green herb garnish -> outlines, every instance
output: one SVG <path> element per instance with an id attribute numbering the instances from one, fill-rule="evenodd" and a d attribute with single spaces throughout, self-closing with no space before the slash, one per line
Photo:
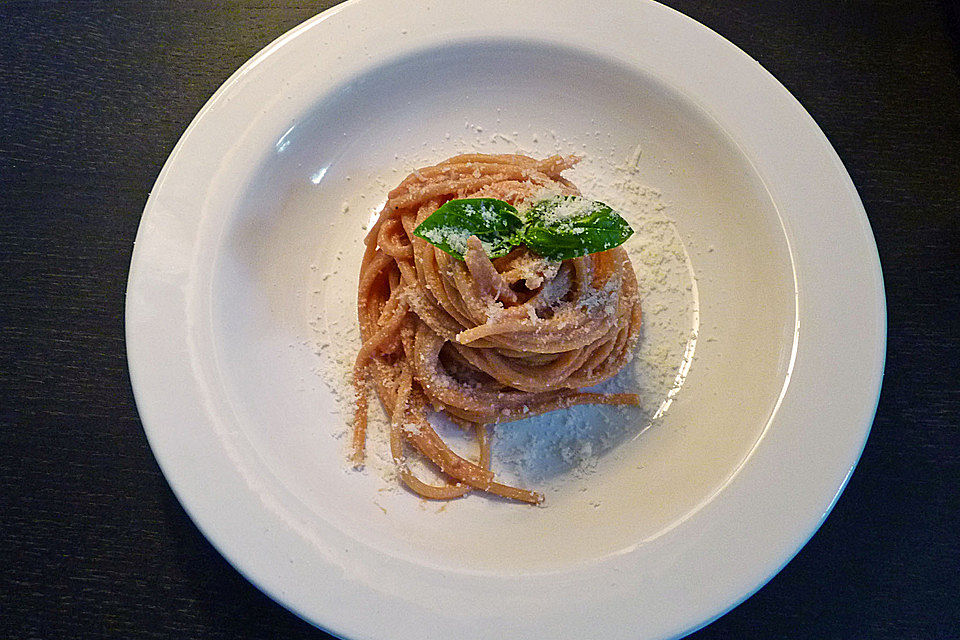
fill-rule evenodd
<path id="1" fill-rule="evenodd" d="M 415 228 L 414 234 L 460 260 L 466 251 L 468 237 L 476 235 L 480 241 L 487 256 L 491 259 L 505 255 L 519 244 L 518 235 L 523 226 L 523 221 L 519 216 L 516 208 L 504 201 L 492 198 L 453 199 L 443 205 Z"/>
<path id="2" fill-rule="evenodd" d="M 571 196 L 556 196 L 536 203 L 525 213 L 527 221 L 523 231 L 523 243 L 533 251 L 549 259 L 562 260 L 600 252 L 619 246 L 633 234 L 631 227 L 618 213 L 604 203 Z"/>
<path id="3" fill-rule="evenodd" d="M 468 238 L 473 235 L 477 236 L 490 260 L 505 255 L 518 245 L 525 245 L 537 254 L 550 259 L 562 260 L 604 251 L 619 246 L 634 233 L 625 220 L 606 204 L 574 196 L 555 196 L 537 202 L 524 212 L 522 218 L 516 208 L 506 202 L 492 198 L 461 199 L 448 201 L 414 229 L 414 234 L 462 261 Z"/>

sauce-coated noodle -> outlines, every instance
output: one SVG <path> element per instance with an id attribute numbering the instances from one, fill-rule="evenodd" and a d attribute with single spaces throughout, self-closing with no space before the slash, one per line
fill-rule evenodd
<path id="1" fill-rule="evenodd" d="M 353 373 L 357 397 L 352 456 L 356 465 L 363 462 L 367 421 L 367 386 L 371 379 L 389 415 L 391 452 L 405 485 L 423 497 L 449 500 L 475 489 L 534 504 L 543 500 L 539 493 L 497 483 L 490 469 L 490 441 L 486 424 L 502 423 L 580 404 L 637 405 L 635 394 L 601 394 L 578 391 L 611 378 L 623 367 L 638 336 L 641 318 L 636 276 L 623 247 L 557 263 L 542 258 L 521 247 L 491 262 L 476 237 L 470 239 L 462 262 L 412 234 L 415 227 L 450 198 L 493 197 L 519 205 L 546 192 L 579 196 L 577 188 L 559 174 L 576 163 L 578 158 L 555 156 L 539 161 L 523 155 L 460 155 L 414 172 L 393 190 L 367 238 L 359 279 L 358 312 L 362 342 Z M 459 425 L 476 433 L 480 451 L 476 463 L 465 459 L 446 445 L 427 420 L 429 409 L 441 410 Z M 405 441 L 435 464 L 452 482 L 437 486 L 420 480 L 410 469 L 403 458 Z"/>

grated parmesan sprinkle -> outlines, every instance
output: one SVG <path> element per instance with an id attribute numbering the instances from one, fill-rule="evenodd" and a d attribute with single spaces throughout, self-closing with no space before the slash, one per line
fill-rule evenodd
<path id="1" fill-rule="evenodd" d="M 639 144 L 624 162 L 593 154 L 567 174 L 587 198 L 607 203 L 627 220 L 636 233 L 624 244 L 637 273 L 643 314 L 640 341 L 628 365 L 614 378 L 594 390 L 605 392 L 634 392 L 640 395 L 641 407 L 579 406 L 495 427 L 493 470 L 507 482 L 518 482 L 550 491 L 567 491 L 571 485 L 584 492 L 602 457 L 652 423 L 656 424 L 678 391 L 698 336 L 696 285 L 682 238 L 658 190 L 645 185 L 638 164 L 642 148 Z M 336 284 L 355 281 L 358 265 L 346 260 L 328 260 L 316 294 L 315 349 L 319 360 L 316 369 L 337 401 L 341 426 L 332 435 L 347 444 L 354 408 L 351 371 L 360 340 L 356 324 L 324 320 L 322 309 L 355 307 L 355 289 Z M 527 137 L 539 150 L 527 149 L 519 134 L 480 136 L 483 127 L 467 121 L 466 130 L 478 132 L 474 139 L 460 138 L 458 148 L 490 153 L 524 153 L 542 157 L 546 148 L 555 144 L 558 153 L 576 147 L 577 143 L 560 140 L 554 132 L 528 132 Z M 374 394 L 370 402 L 366 472 L 381 476 L 386 491 L 401 491 L 388 442 L 388 420 Z M 561 263 L 532 258 L 518 265 L 526 285 L 533 290 L 555 275 Z M 431 423 L 454 448 L 471 458 L 476 445 L 442 415 L 432 416 Z M 412 167 L 429 165 L 439 159 L 434 156 L 399 159 L 398 164 Z M 582 214 L 575 201 L 552 212 L 559 219 Z M 403 462 L 425 478 L 431 478 L 430 468 L 411 457 Z M 449 234 L 442 239 L 463 254 L 467 238 Z M 369 209 L 362 202 L 343 203 L 343 212 Z M 492 320 L 504 310 L 498 302 L 486 310 Z M 599 305 L 603 292 L 595 292 L 585 302 Z M 608 301 L 607 313 L 616 312 L 616 301 Z M 534 201 L 559 194 L 546 190 Z M 419 427 L 410 423 L 403 428 L 411 431 Z"/>

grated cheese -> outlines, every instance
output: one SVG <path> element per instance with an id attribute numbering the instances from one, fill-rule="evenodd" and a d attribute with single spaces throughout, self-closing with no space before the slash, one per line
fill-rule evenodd
<path id="1" fill-rule="evenodd" d="M 566 486 L 585 491 L 602 458 L 648 425 L 657 423 L 677 392 L 697 338 L 697 309 L 696 288 L 688 256 L 675 223 L 668 215 L 659 191 L 645 185 L 638 164 L 641 152 L 640 144 L 622 165 L 611 158 L 592 155 L 568 173 L 586 197 L 607 203 L 627 220 L 636 233 L 624 244 L 636 270 L 644 315 L 640 341 L 627 367 L 616 377 L 594 390 L 605 392 L 638 392 L 641 400 L 640 408 L 580 406 L 494 427 L 494 471 L 505 479 L 551 491 L 565 491 Z M 355 400 L 351 380 L 353 361 L 360 343 L 357 324 L 326 321 L 320 311 L 311 323 L 315 331 L 316 371 L 326 383 L 341 410 L 331 421 L 344 425 L 331 433 L 347 447 Z M 370 399 L 366 473 L 381 476 L 386 491 L 401 491 L 388 442 L 388 420 L 374 394 Z M 323 265 L 331 270 L 321 275 L 315 308 L 355 308 L 355 288 L 336 285 L 355 281 L 358 266 L 337 256 Z M 459 148 L 487 152 L 516 152 L 542 156 L 543 150 L 526 149 L 519 133 L 459 139 Z M 476 445 L 441 414 L 430 419 L 443 438 L 471 458 Z M 555 275 L 560 262 L 531 260 L 522 266 L 525 284 L 533 290 Z M 559 140 L 554 132 L 540 133 L 531 130 L 526 136 L 534 145 L 552 138 L 558 151 L 574 147 L 571 141 Z M 409 157 L 398 163 L 410 167 L 429 165 L 437 157 Z M 423 477 L 431 478 L 430 468 L 413 458 L 403 461 Z M 443 239 L 462 253 L 468 239 L 454 234 Z M 579 206 L 561 206 L 554 214 L 560 218 L 579 214 Z M 502 305 L 494 304 L 487 310 L 490 319 L 502 312 Z M 466 121 L 466 130 L 481 133 L 482 127 Z M 537 200 L 558 194 L 545 190 Z M 615 303 L 605 311 L 616 313 Z M 344 201 L 342 211 L 352 210 Z M 600 292 L 592 301 L 599 305 Z"/>

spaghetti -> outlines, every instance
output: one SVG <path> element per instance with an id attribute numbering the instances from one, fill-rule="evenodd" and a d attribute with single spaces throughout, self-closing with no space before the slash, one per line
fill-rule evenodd
<path id="1" fill-rule="evenodd" d="M 600 394 L 578 390 L 608 380 L 624 366 L 638 337 L 641 315 L 635 272 L 623 247 L 560 262 L 549 261 L 521 246 L 491 262 L 477 237 L 469 238 L 462 262 L 412 234 L 417 225 L 450 199 L 490 197 L 518 205 L 545 192 L 579 196 L 577 188 L 560 174 L 578 161 L 576 157 L 553 156 L 540 161 L 523 155 L 468 154 L 415 171 L 393 190 L 366 239 L 359 280 L 358 313 L 362 342 L 354 369 L 356 400 L 352 456 L 355 464 L 362 464 L 365 447 L 369 384 L 371 380 L 390 418 L 390 451 L 405 485 L 427 499 L 452 499 L 475 489 L 530 503 L 543 501 L 540 493 L 495 482 L 490 466 L 490 438 L 486 425 L 507 422 L 579 404 L 638 405 L 636 394 Z M 476 462 L 463 458 L 447 446 L 428 421 L 429 410 L 441 411 L 462 427 L 474 432 L 480 446 Z M 451 481 L 435 485 L 419 479 L 405 461 L 405 442 L 435 464 Z"/>

